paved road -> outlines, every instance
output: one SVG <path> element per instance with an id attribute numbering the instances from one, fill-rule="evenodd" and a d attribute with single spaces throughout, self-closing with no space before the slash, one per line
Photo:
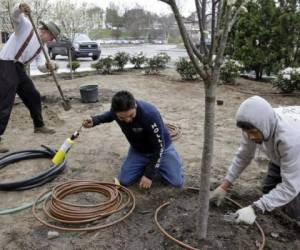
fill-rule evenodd
<path id="1" fill-rule="evenodd" d="M 109 55 L 113 55 L 120 51 L 122 52 L 126 52 L 132 55 L 136 54 L 142 51 L 147 57 L 151 57 L 156 54 L 161 52 L 165 52 L 171 57 L 171 61 L 169 66 L 174 66 L 174 63 L 181 57 L 187 56 L 185 49 L 181 49 L 174 45 L 160 45 L 146 44 L 141 45 L 130 46 L 110 47 L 102 47 L 101 57 L 105 57 Z M 61 56 L 57 56 L 55 61 L 58 63 L 60 71 L 67 71 L 66 64 L 67 66 L 67 57 Z M 93 64 L 93 60 L 89 58 L 77 58 L 81 63 L 81 69 L 89 69 L 92 62 Z M 31 71 L 36 72 L 37 70 L 34 61 L 31 65 Z"/>

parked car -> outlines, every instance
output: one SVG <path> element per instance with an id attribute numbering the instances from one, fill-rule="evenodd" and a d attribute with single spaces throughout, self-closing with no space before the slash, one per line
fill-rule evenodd
<path id="1" fill-rule="evenodd" d="M 94 60 L 95 60 L 99 59 L 101 52 L 100 46 L 97 42 L 93 41 L 85 34 L 79 34 L 79 33 L 74 35 L 74 39 L 72 41 L 66 37 L 62 37 L 60 40 L 47 43 L 49 55 L 52 60 L 54 60 L 57 55 L 69 56 L 68 55 L 68 48 L 71 48 L 71 52 L 72 60 L 74 60 L 78 58 L 79 57 L 90 57 Z"/>

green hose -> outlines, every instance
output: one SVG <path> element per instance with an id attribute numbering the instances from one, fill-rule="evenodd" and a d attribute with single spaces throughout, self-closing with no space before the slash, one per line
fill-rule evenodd
<path id="1" fill-rule="evenodd" d="M 20 206 L 13 208 L 4 209 L 0 210 L 0 215 L 10 214 L 18 212 L 32 207 L 34 202 L 30 202 L 32 203 L 26 203 Z M 38 202 L 39 203 L 43 201 L 50 196 L 51 192 L 51 191 L 47 193 L 42 197 L 41 198 Z"/>

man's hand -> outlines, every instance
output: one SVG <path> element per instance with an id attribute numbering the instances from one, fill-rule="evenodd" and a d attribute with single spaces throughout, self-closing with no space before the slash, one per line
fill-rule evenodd
<path id="1" fill-rule="evenodd" d="M 152 184 L 152 180 L 146 177 L 147 176 L 142 176 L 141 181 L 140 179 L 139 187 L 144 189 L 148 189 L 150 188 Z"/>
<path id="2" fill-rule="evenodd" d="M 214 203 L 218 206 L 222 205 L 221 204 L 224 200 L 227 193 L 227 191 L 225 190 L 220 186 L 215 189 L 215 190 L 210 193 L 210 201 L 216 202 Z"/>
<path id="3" fill-rule="evenodd" d="M 54 62 L 52 60 L 49 64 L 47 61 L 46 66 L 46 68 L 50 71 L 57 70 L 58 69 L 58 65 Z"/>
<path id="4" fill-rule="evenodd" d="M 92 118 L 86 118 L 88 119 L 84 119 L 82 123 L 82 126 L 85 128 L 92 128 L 93 126 L 93 122 Z"/>
<path id="5" fill-rule="evenodd" d="M 21 3 L 19 6 L 20 11 L 26 15 L 29 16 L 31 12 L 31 9 L 29 5 L 25 3 Z"/>
<path id="6" fill-rule="evenodd" d="M 253 224 L 256 218 L 256 216 L 253 208 L 251 207 L 253 206 L 247 206 L 247 207 L 237 210 L 235 214 L 236 214 L 237 217 L 235 222 L 238 223 L 242 222 L 248 224 Z"/>

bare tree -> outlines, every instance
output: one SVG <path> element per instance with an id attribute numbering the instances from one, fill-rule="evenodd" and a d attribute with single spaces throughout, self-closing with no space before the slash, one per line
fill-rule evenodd
<path id="1" fill-rule="evenodd" d="M 11 12 L 16 3 L 16 1 L 14 0 L 4 0 L 4 1 L 0 3 L 0 31 L 6 32 L 9 34 L 13 32 L 13 23 L 11 17 Z"/>
<path id="2" fill-rule="evenodd" d="M 51 6 L 51 5 L 48 0 L 30 0 L 32 1 L 27 1 L 30 6 L 31 6 L 32 10 L 32 14 L 33 20 L 36 24 L 38 26 L 40 23 L 40 21 L 44 21 L 48 19 L 50 15 L 49 10 Z"/>
<path id="3" fill-rule="evenodd" d="M 223 61 L 225 47 L 227 42 L 228 35 L 238 15 L 245 9 L 244 4 L 246 0 L 195 0 L 195 3 L 200 33 L 200 50 L 193 44 L 191 40 L 175 0 L 160 0 L 171 7 L 181 34 L 184 44 L 190 59 L 204 83 L 205 91 L 205 110 L 204 133 L 204 142 L 202 155 L 199 200 L 199 208 L 197 222 L 197 234 L 200 241 L 207 237 L 207 230 L 209 207 L 210 175 L 213 159 L 214 133 L 216 92 L 217 84 L 219 80 L 220 68 Z M 211 45 L 207 45 L 205 39 L 207 32 L 207 16 L 210 15 Z"/>
<path id="4" fill-rule="evenodd" d="M 0 3 L 0 30 L 8 33 L 12 33 L 13 31 L 13 23 L 11 19 L 11 14 L 15 6 L 20 3 L 19 1 L 15 0 L 4 0 L 4 1 Z M 47 20 L 49 16 L 49 12 L 48 12 L 50 5 L 48 0 L 34 0 L 30 1 L 26 1 L 30 6 L 32 10 L 32 15 L 34 22 L 35 22 L 37 26 L 41 20 Z"/>
<path id="5" fill-rule="evenodd" d="M 87 5 L 83 3 L 81 6 L 78 6 L 70 1 L 71 0 L 61 0 L 54 3 L 52 10 L 52 16 L 62 29 L 62 33 L 68 38 L 72 41 L 73 41 L 76 33 L 85 32 L 86 32 L 87 9 Z"/>
<path id="6" fill-rule="evenodd" d="M 101 29 L 103 25 L 103 22 L 104 10 L 99 7 L 91 5 L 92 6 L 87 6 L 87 11 L 86 9 L 87 17 L 87 21 L 86 19 L 87 27 L 89 31 L 97 29 Z"/>

